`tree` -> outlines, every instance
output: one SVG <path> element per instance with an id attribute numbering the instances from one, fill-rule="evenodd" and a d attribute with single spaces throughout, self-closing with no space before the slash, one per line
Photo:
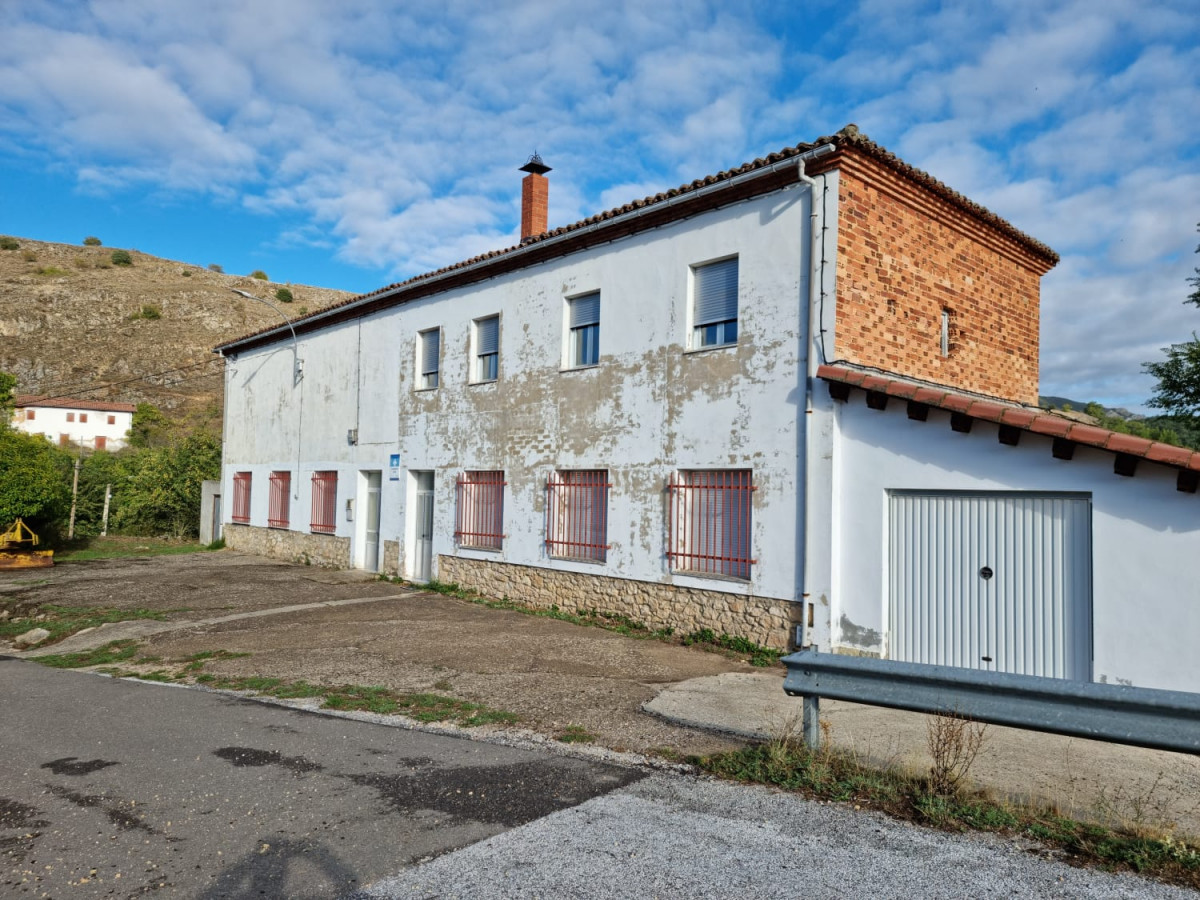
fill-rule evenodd
<path id="1" fill-rule="evenodd" d="M 97 237 L 93 236 L 88 236 L 84 238 L 82 243 L 86 246 L 101 246 L 102 244 L 101 240 Z"/>
<path id="2" fill-rule="evenodd" d="M 1148 402 L 1150 406 L 1166 410 L 1168 414 L 1192 421 L 1200 414 L 1200 339 L 1193 331 L 1192 340 L 1165 348 L 1166 360 L 1144 363 L 1144 369 L 1158 380 L 1154 394 Z M 1194 276 L 1187 279 L 1193 290 L 1184 302 L 1200 307 L 1200 267 L 1196 267 Z M 1200 245 L 1195 252 L 1200 253 Z"/>
<path id="3" fill-rule="evenodd" d="M 128 442 L 129 446 L 141 449 L 166 447 L 173 441 L 174 424 L 153 404 L 143 402 L 137 404 L 133 413 Z"/>
<path id="4" fill-rule="evenodd" d="M 198 536 L 202 481 L 219 477 L 221 458 L 220 438 L 208 431 L 195 431 L 173 446 L 143 451 L 131 460 L 133 471 L 127 480 L 116 516 L 116 525 L 124 532 L 147 535 L 169 535 L 177 537 Z"/>
<path id="5" fill-rule="evenodd" d="M 71 470 L 73 462 L 69 454 L 55 447 L 41 435 L 32 435 L 11 429 L 0 430 L 0 529 L 7 528 L 18 516 L 43 537 L 69 512 L 71 494 Z"/>

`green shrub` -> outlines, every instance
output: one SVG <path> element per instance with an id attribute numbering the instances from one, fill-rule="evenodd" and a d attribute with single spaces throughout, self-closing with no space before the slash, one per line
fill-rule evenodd
<path id="1" fill-rule="evenodd" d="M 190 277 L 192 276 L 192 272 L 186 269 L 181 271 L 182 278 L 183 277 Z"/>
<path id="2" fill-rule="evenodd" d="M 268 276 L 264 271 L 260 270 L 256 270 L 251 273 L 249 277 L 256 279 L 265 281 L 269 280 Z"/>
<path id="3" fill-rule="evenodd" d="M 65 270 L 55 266 L 43 266 L 35 270 L 35 274 L 43 276 L 53 277 L 64 276 L 70 274 Z"/>
<path id="4" fill-rule="evenodd" d="M 213 263 L 209 264 L 207 268 L 211 271 L 222 275 L 224 271 L 222 266 L 219 264 Z"/>
<path id="5" fill-rule="evenodd" d="M 280 302 L 289 303 L 293 302 L 294 297 L 292 293 L 288 288 L 284 287 L 277 290 L 274 297 Z"/>
<path id="6" fill-rule="evenodd" d="M 113 265 L 124 266 L 132 266 L 132 259 L 128 251 L 122 250 L 114 250 L 111 255 L 111 261 Z"/>
<path id="7" fill-rule="evenodd" d="M 100 239 L 94 236 L 88 236 L 84 238 L 82 243 L 86 246 L 101 246 L 102 243 Z"/>
<path id="8" fill-rule="evenodd" d="M 0 249 L 7 250 L 14 250 L 19 249 L 20 245 L 18 241 L 11 237 L 5 236 L 0 238 Z"/>
<path id="9" fill-rule="evenodd" d="M 142 306 L 141 310 L 132 315 L 131 319 L 157 320 L 162 318 L 162 312 L 161 307 L 153 304 L 147 304 Z"/>

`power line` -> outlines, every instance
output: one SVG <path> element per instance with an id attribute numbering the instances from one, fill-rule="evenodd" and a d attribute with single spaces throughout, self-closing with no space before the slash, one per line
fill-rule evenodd
<path id="1" fill-rule="evenodd" d="M 149 380 L 180 372 L 188 371 L 215 363 L 223 364 L 223 359 L 216 357 L 189 365 L 134 377 L 126 380 L 91 386 L 71 391 L 61 391 L 48 396 L 40 393 L 37 398 L 44 401 L 49 400 L 67 399 L 107 389 Z M 197 377 L 212 377 L 221 373 L 213 372 Z M 181 383 L 190 379 L 182 379 L 171 384 Z"/>

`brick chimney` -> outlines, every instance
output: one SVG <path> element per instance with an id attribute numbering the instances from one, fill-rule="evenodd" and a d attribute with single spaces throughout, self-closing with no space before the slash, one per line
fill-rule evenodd
<path id="1" fill-rule="evenodd" d="M 521 242 L 524 243 L 532 237 L 542 234 L 547 230 L 548 204 L 548 180 L 544 175 L 552 169 L 545 165 L 539 155 L 535 152 L 520 170 L 528 173 L 522 181 L 522 197 Z"/>

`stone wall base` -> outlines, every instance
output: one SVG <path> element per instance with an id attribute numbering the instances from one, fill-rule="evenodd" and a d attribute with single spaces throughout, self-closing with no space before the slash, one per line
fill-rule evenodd
<path id="1" fill-rule="evenodd" d="M 266 528 L 233 523 L 224 525 L 226 547 L 255 555 L 330 568 L 351 568 L 350 539 L 345 537 Z"/>
<path id="2" fill-rule="evenodd" d="M 400 572 L 400 543 L 397 541 L 391 541 L 385 540 L 383 543 L 383 552 L 381 568 L 381 573 L 393 576 L 399 576 Z"/>
<path id="3" fill-rule="evenodd" d="M 799 605 L 786 600 L 744 596 L 678 586 L 485 560 L 438 555 L 438 579 L 496 598 L 505 598 L 538 608 L 555 606 L 567 612 L 584 613 L 591 611 L 623 615 L 654 629 L 673 628 L 676 634 L 687 634 L 707 627 L 716 633 L 745 638 L 763 646 L 783 650 L 789 649 L 794 615 L 799 615 Z"/>

